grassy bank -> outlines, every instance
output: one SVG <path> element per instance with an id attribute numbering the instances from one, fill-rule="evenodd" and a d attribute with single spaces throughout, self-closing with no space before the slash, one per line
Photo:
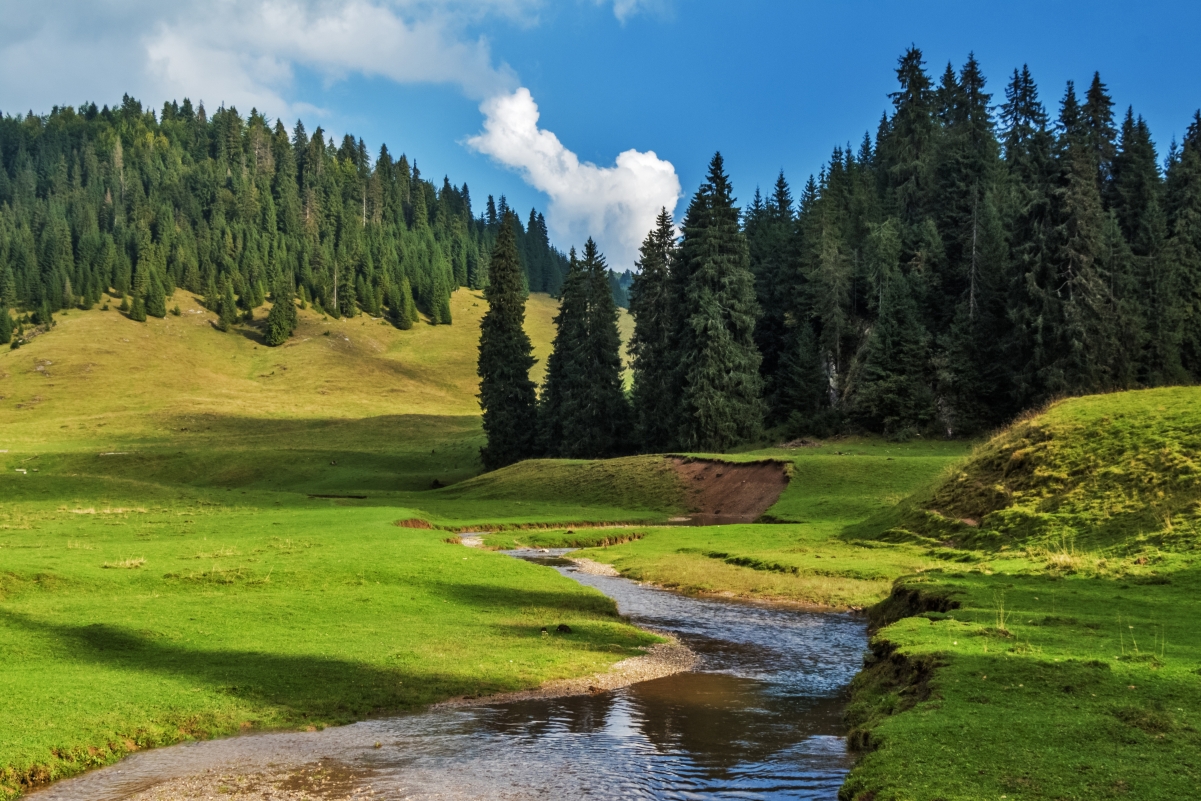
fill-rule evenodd
<path id="1" fill-rule="evenodd" d="M 720 593 L 840 608 L 870 606 L 887 596 L 896 577 L 941 566 L 939 559 L 926 545 L 842 539 L 843 528 L 880 513 L 929 482 L 969 450 L 963 443 L 893 443 L 851 438 L 798 449 L 768 449 L 721 457 L 732 461 L 781 460 L 789 463 L 791 482 L 764 517 L 789 523 L 701 527 L 669 526 L 496 533 L 484 540 L 489 547 L 511 547 L 516 543 L 545 547 L 621 543 L 584 551 L 579 555 L 613 564 L 626 576 L 691 593 Z"/>

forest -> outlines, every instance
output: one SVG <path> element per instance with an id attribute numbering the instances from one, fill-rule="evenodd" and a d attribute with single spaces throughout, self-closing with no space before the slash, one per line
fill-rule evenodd
<path id="1" fill-rule="evenodd" d="M 1171 142 L 1161 163 L 1147 125 L 1131 108 L 1115 115 L 1114 103 L 1099 74 L 1082 93 L 1069 81 L 1052 118 L 1027 67 L 1015 70 L 998 99 L 989 90 L 974 55 L 956 72 L 949 63 L 937 80 L 926 71 L 921 51 L 913 47 L 899 59 L 892 109 L 858 147 L 837 147 L 820 175 L 807 181 L 796 199 L 782 174 L 766 198 L 757 191 L 743 214 L 746 262 L 754 278 L 759 315 L 754 338 L 760 354 L 767 423 L 818 434 L 849 425 L 884 434 L 971 435 L 986 431 L 1056 397 L 1198 381 L 1201 365 L 1201 111 L 1189 122 L 1183 143 Z"/>
<path id="2" fill-rule="evenodd" d="M 509 349 L 481 351 L 481 377 L 504 385 L 485 392 L 523 410 L 485 410 L 485 463 L 495 466 L 533 455 L 599 457 L 634 451 L 728 450 L 771 434 L 793 437 L 864 431 L 902 440 L 920 436 L 967 437 L 982 434 L 1058 397 L 1196 382 L 1201 373 L 1201 110 L 1192 118 L 1183 143 L 1171 142 L 1162 166 L 1146 122 L 1129 107 L 1118 123 L 1109 91 L 1097 73 L 1082 96 L 1069 81 L 1052 119 L 1027 67 L 1015 70 L 996 106 L 974 55 L 957 71 L 949 64 L 936 82 L 926 70 L 921 50 L 910 48 L 899 60 L 891 110 L 857 147 L 837 147 L 818 177 L 810 177 L 796 199 L 782 172 L 766 198 L 757 188 L 749 205 L 740 210 L 720 152 L 714 157 L 678 228 L 665 208 L 644 242 L 629 292 L 633 386 L 628 398 L 622 392 L 615 309 L 602 283 L 603 259 L 590 240 L 581 260 L 572 251 L 547 379 L 537 397 L 520 369 L 530 349 L 516 323 L 494 337 Z M 520 303 L 516 277 L 509 293 L 493 302 Z M 515 373 L 484 362 L 504 358 Z"/>
<path id="3" fill-rule="evenodd" d="M 31 323 L 44 325 L 61 309 L 93 307 L 108 291 L 134 314 L 166 315 L 165 300 L 177 286 L 201 295 L 223 319 L 249 315 L 276 291 L 292 294 L 333 316 L 384 315 L 404 329 L 416 321 L 418 309 L 436 324 L 450 324 L 449 294 L 459 286 L 482 288 L 487 280 L 487 259 L 503 218 L 513 226 L 523 269 L 524 290 L 558 294 L 568 262 L 550 243 L 543 215 L 532 209 L 524 226 L 503 198 L 488 197 L 484 214 L 474 218 L 468 186 L 427 181 L 405 155 L 395 158 L 384 145 L 372 161 L 363 140 L 346 134 L 339 146 L 319 127 L 309 136 L 299 120 L 290 132 L 253 110 L 245 119 L 231 106 L 210 114 L 188 101 L 166 103 L 157 115 L 126 95 L 119 107 L 56 107 L 48 115 L 0 116 L 0 305 L 28 311 Z"/>

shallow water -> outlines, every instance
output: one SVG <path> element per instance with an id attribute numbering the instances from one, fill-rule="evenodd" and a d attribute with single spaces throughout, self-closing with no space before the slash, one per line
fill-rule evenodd
<path id="1" fill-rule="evenodd" d="M 53 786 L 30 797 L 43 801 L 82 799 L 120 800 L 167 780 L 208 771 L 250 773 L 270 769 L 320 765 L 329 797 L 366 797 L 397 799 L 833 799 L 852 761 L 845 748 L 840 720 L 847 685 L 860 666 L 866 642 L 865 621 L 854 615 L 812 613 L 767 605 L 692 598 L 614 578 L 577 573 L 555 552 L 513 552 L 516 556 L 544 562 L 576 580 L 607 593 L 636 624 L 672 633 L 702 656 L 698 670 L 593 696 L 480 705 L 369 721 L 319 732 L 262 734 L 187 744 L 136 754 L 118 764 Z"/>

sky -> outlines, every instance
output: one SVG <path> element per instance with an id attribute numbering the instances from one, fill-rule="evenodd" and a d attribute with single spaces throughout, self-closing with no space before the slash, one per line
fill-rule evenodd
<path id="1" fill-rule="evenodd" d="M 553 242 L 564 250 L 593 235 L 615 269 L 632 268 L 639 244 L 661 206 L 679 214 L 702 180 L 712 153 L 721 150 L 741 203 L 749 202 L 757 185 L 767 191 L 781 169 L 798 189 L 840 143 L 856 146 L 889 107 L 897 59 L 910 44 L 921 48 L 935 78 L 949 61 L 957 68 L 974 51 L 998 103 L 1012 69 L 1028 63 L 1047 107 L 1054 112 L 1068 79 L 1085 86 L 1099 70 L 1122 114 L 1128 105 L 1147 119 L 1162 155 L 1201 105 L 1201 4 L 1194 2 L 1027 2 L 811 2 L 807 0 L 159 0 L 0 0 L 0 113 L 48 112 L 53 105 L 116 104 L 127 91 L 154 109 L 169 99 L 191 98 L 213 108 L 223 103 L 324 129 L 339 141 L 347 131 L 363 138 L 374 154 L 381 143 L 416 160 L 424 177 L 469 184 L 478 215 L 488 194 L 503 195 L 524 216 L 533 205 L 546 213 Z"/>

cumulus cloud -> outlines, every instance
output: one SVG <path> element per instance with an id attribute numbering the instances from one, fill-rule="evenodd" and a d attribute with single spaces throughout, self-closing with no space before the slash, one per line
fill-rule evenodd
<path id="1" fill-rule="evenodd" d="M 130 91 L 152 103 L 185 96 L 283 115 L 313 109 L 290 102 L 296 68 L 307 68 L 331 82 L 353 74 L 382 77 L 401 83 L 440 83 L 456 86 L 470 97 L 481 99 L 517 86 L 515 74 L 506 65 L 495 65 L 487 39 L 466 35 L 467 27 L 491 15 L 529 23 L 539 0 L 211 0 L 207 2 L 116 0 L 96 2 L 0 0 L 0 13 L 7 21 L 0 34 L 0 104 L 7 108 L 107 99 L 114 92 Z"/>
<path id="2" fill-rule="evenodd" d="M 301 69 L 332 82 L 357 74 L 406 83 L 444 84 L 483 102 L 484 132 L 468 141 L 472 148 L 519 172 L 530 185 L 550 196 L 548 223 L 557 244 L 580 243 L 588 236 L 596 238 L 615 267 L 633 266 L 637 248 L 661 206 L 675 207 L 681 188 L 673 166 L 652 153 L 627 150 L 609 168 L 581 162 L 553 133 L 538 128 L 538 108 L 511 68 L 495 61 L 487 38 L 472 33 L 498 17 L 518 26 L 534 26 L 547 0 L 95 0 L 83 4 L 77 0 L 0 0 L 0 110 L 15 113 L 89 101 L 112 102 L 126 91 L 155 107 L 164 100 L 185 98 L 237 106 L 244 114 L 254 107 L 267 116 L 289 119 L 322 111 L 296 98 L 296 73 Z M 666 0 L 591 0 L 612 10 L 618 21 L 656 7 Z"/>
<path id="3" fill-rule="evenodd" d="M 628 150 L 618 155 L 614 166 L 602 167 L 582 161 L 561 143 L 554 133 L 538 128 L 539 110 L 528 89 L 522 88 L 486 100 L 481 106 L 485 118 L 484 131 L 466 141 L 470 147 L 517 171 L 532 186 L 550 196 L 547 223 L 556 241 L 580 242 L 592 235 L 615 269 L 632 268 L 639 248 L 662 206 L 673 210 L 682 192 L 674 166 L 653 153 Z"/>

